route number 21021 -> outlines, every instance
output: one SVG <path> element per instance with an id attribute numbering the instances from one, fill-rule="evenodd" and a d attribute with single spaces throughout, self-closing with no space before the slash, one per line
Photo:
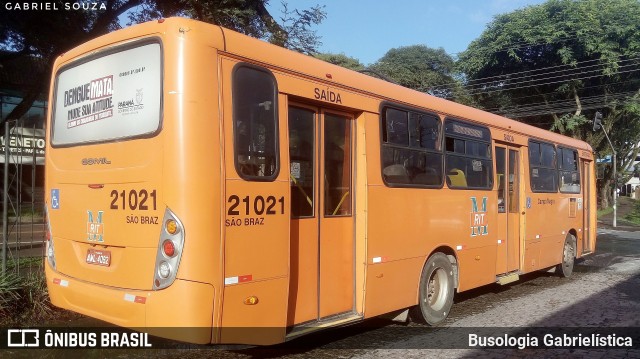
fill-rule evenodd
<path id="1" fill-rule="evenodd" d="M 238 195 L 232 195 L 228 199 L 229 206 L 228 213 L 229 216 L 236 216 L 240 215 L 240 210 L 244 208 L 244 215 L 251 215 L 249 214 L 262 215 L 264 214 L 269 215 L 284 214 L 284 196 L 277 199 L 273 196 L 264 197 L 259 195 L 252 199 L 249 195 L 241 199 Z"/>

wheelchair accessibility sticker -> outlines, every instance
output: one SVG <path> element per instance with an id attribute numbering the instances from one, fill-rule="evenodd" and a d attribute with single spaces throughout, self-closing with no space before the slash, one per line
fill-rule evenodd
<path id="1" fill-rule="evenodd" d="M 54 209 L 59 209 L 60 207 L 60 198 L 59 189 L 52 189 L 51 192 L 51 208 Z"/>

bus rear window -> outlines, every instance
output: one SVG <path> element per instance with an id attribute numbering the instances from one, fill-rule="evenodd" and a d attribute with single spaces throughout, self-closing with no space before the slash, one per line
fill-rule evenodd
<path id="1" fill-rule="evenodd" d="M 160 43 L 147 41 L 130 44 L 79 61 L 63 68 L 56 77 L 52 135 L 52 145 L 57 146 L 67 146 L 79 144 L 102 142 L 137 137 L 151 136 L 159 130 L 162 110 L 162 60 Z"/>

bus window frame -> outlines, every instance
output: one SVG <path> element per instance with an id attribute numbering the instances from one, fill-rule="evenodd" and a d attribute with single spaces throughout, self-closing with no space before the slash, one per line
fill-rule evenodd
<path id="1" fill-rule="evenodd" d="M 291 140 L 290 111 L 292 107 L 298 110 L 308 111 L 313 113 L 314 117 L 312 124 L 313 128 L 312 132 L 313 136 L 312 150 L 313 184 L 312 183 L 313 191 L 311 195 L 312 205 L 312 216 L 294 216 L 293 209 L 293 194 L 291 200 L 291 219 L 305 219 L 316 218 L 316 212 L 318 205 L 318 200 L 316 199 L 318 182 L 317 182 L 318 170 L 317 172 L 319 151 L 318 148 L 318 126 L 320 114 L 318 108 L 304 104 L 289 101 L 287 111 L 287 129 L 288 143 L 287 154 L 290 164 L 292 163 L 290 150 Z M 290 184 L 292 194 L 294 191 Z"/>
<path id="2" fill-rule="evenodd" d="M 557 146 L 553 143 L 531 138 L 528 141 L 527 152 L 527 156 L 529 168 L 529 187 L 533 193 L 558 193 L 559 187 L 558 154 Z M 555 166 L 543 166 L 539 164 L 532 165 L 531 160 L 531 143 L 536 143 L 540 145 L 544 144 L 552 146 L 554 150 L 555 156 Z M 550 169 L 556 172 L 554 176 L 553 175 L 555 186 L 555 190 L 544 190 L 534 189 L 533 182 L 533 168 L 537 168 Z M 540 160 L 542 157 L 542 152 L 539 152 Z"/>
<path id="3" fill-rule="evenodd" d="M 379 127 L 380 131 L 379 135 L 380 155 L 380 173 L 383 183 L 390 188 L 410 188 L 433 189 L 442 189 L 444 186 L 444 170 L 445 161 L 444 163 L 443 137 L 444 128 L 441 116 L 435 112 L 415 107 L 411 107 L 388 101 L 384 101 L 380 104 L 379 115 Z M 383 162 L 384 150 L 385 146 L 400 149 L 404 149 L 427 154 L 436 154 L 440 155 L 440 162 L 442 171 L 439 175 L 440 183 L 437 185 L 415 184 L 409 183 L 396 183 L 387 181 L 383 173 L 384 167 Z M 384 141 L 384 131 L 386 131 L 386 109 L 390 108 L 401 111 L 412 112 L 417 113 L 435 118 L 438 122 L 439 137 L 436 141 L 441 150 L 431 150 L 423 148 L 411 147 L 409 142 L 407 146 L 402 146 Z M 409 121 L 409 117 L 407 117 L 407 125 Z"/>
<path id="4" fill-rule="evenodd" d="M 150 36 L 141 39 L 121 44 L 117 44 L 98 51 L 89 55 L 73 61 L 60 67 L 56 72 L 53 90 L 54 94 L 50 112 L 51 120 L 49 133 L 50 137 L 49 145 L 53 148 L 67 148 L 79 146 L 94 145 L 116 142 L 120 142 L 141 139 L 148 139 L 156 137 L 162 130 L 164 122 L 164 72 L 165 68 L 164 55 L 164 48 L 162 40 L 159 36 Z M 66 144 L 54 144 L 55 115 L 58 92 L 58 83 L 59 75 L 63 72 L 100 58 L 139 47 L 156 43 L 160 46 L 160 66 L 161 70 L 160 81 L 160 104 L 158 126 L 155 131 L 143 134 L 95 141 L 88 141 Z"/>
<path id="5" fill-rule="evenodd" d="M 582 193 L 582 182 L 580 166 L 580 156 L 578 150 L 574 148 L 558 145 L 556 148 L 556 157 L 558 180 L 558 184 L 557 184 L 559 192 L 565 194 L 578 194 Z M 578 181 L 579 191 L 563 191 L 560 185 L 560 180 L 562 176 L 562 172 L 577 173 Z M 576 170 L 566 170 L 562 168 L 564 161 L 564 151 L 569 151 L 573 152 L 576 162 Z M 561 161 L 557 160 L 559 159 L 558 152 L 562 151 L 563 156 Z"/>
<path id="6" fill-rule="evenodd" d="M 240 62 L 233 66 L 231 73 L 231 103 L 232 128 L 233 150 L 234 165 L 236 172 L 240 178 L 246 181 L 261 182 L 272 182 L 276 180 L 279 175 L 281 166 L 280 155 L 280 128 L 279 123 L 280 119 L 279 108 L 279 92 L 277 79 L 273 73 L 267 68 L 250 63 L 244 62 Z M 234 82 L 237 71 L 242 68 L 248 68 L 265 73 L 271 78 L 274 92 L 274 133 L 275 155 L 275 168 L 273 173 L 269 176 L 256 176 L 243 174 L 239 167 L 238 158 L 238 142 L 236 136 L 236 122 L 235 103 L 237 87 Z"/>
<path id="7" fill-rule="evenodd" d="M 476 159 L 489 162 L 490 166 L 488 173 L 490 177 L 490 181 L 486 187 L 481 187 L 469 186 L 467 181 L 467 187 L 449 185 L 447 182 L 447 188 L 455 190 L 479 190 L 492 191 L 495 185 L 494 170 L 494 155 L 492 147 L 492 140 L 491 129 L 487 126 L 455 117 L 448 117 L 443 120 L 443 129 L 442 134 L 443 142 L 442 146 L 444 158 L 444 165 L 443 169 L 445 176 L 445 181 L 446 183 L 447 169 L 447 158 L 450 156 L 461 158 Z M 488 157 L 475 156 L 466 154 L 466 144 L 465 147 L 465 153 L 461 154 L 456 152 L 450 152 L 446 150 L 446 138 L 449 137 L 466 141 L 475 141 L 487 145 Z M 481 128 L 488 132 L 488 139 L 484 138 L 480 139 L 460 134 L 447 133 L 446 128 L 447 122 L 456 122 Z"/>

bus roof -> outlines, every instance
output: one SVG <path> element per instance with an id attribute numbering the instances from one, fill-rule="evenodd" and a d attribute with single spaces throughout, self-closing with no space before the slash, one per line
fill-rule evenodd
<path id="1" fill-rule="evenodd" d="M 56 61 L 54 71 L 71 59 L 76 60 L 76 56 L 90 55 L 95 49 L 115 44 L 119 42 L 160 33 L 165 34 L 183 32 L 207 45 L 239 57 L 253 60 L 272 68 L 309 78 L 327 85 L 339 87 L 378 98 L 383 101 L 390 101 L 436 112 L 446 116 L 461 118 L 509 131 L 587 151 L 593 152 L 591 146 L 585 142 L 545 130 L 501 116 L 410 89 L 354 71 L 259 40 L 219 26 L 184 18 L 176 17 L 153 21 L 133 26 L 105 35 L 79 46 L 60 56 Z"/>

